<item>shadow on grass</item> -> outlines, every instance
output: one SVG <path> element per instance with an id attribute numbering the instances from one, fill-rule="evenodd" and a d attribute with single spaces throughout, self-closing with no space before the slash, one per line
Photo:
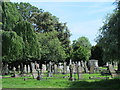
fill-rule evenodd
<path id="1" fill-rule="evenodd" d="M 91 89 L 95 89 L 96 90 L 96 89 L 101 89 L 102 88 L 102 89 L 105 89 L 105 88 L 107 89 L 108 88 L 108 89 L 116 90 L 117 89 L 117 90 L 120 90 L 120 79 L 109 79 L 109 80 L 101 80 L 101 81 L 87 82 L 87 81 L 75 81 L 75 82 L 72 82 L 69 88 L 91 88 Z M 97 88 L 95 89 L 95 88 Z"/>

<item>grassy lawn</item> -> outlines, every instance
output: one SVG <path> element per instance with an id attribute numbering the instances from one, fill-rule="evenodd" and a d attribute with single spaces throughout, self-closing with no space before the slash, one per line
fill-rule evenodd
<path id="1" fill-rule="evenodd" d="M 94 80 L 95 79 L 89 79 L 90 76 L 103 77 L 99 74 L 84 74 L 82 75 L 83 79 L 78 81 L 79 80 L 75 81 L 71 81 L 67 80 L 69 79 L 69 77 L 63 78 L 65 76 L 69 76 L 69 74 L 65 75 L 61 74 L 57 74 L 55 75 L 54 76 L 54 77 L 47 78 L 49 77 L 44 77 L 43 79 L 39 81 L 35 79 L 32 79 L 32 77 L 25 77 L 11 78 L 3 78 L 2 81 L 2 87 L 5 88 L 118 88 L 120 89 L 119 87 L 120 81 L 119 79 L 115 79 L 103 80 L 98 79 Z M 24 79 L 22 78 L 30 78 L 24 81 Z M 77 75 L 76 76 L 77 78 Z"/>

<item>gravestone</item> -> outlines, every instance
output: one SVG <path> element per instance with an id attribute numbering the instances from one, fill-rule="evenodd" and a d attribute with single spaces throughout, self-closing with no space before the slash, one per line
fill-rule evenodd
<path id="1" fill-rule="evenodd" d="M 70 72 L 70 76 L 69 80 L 72 81 L 74 81 L 73 74 L 73 66 L 71 60 L 70 61 L 70 65 L 69 66 Z"/>
<path id="2" fill-rule="evenodd" d="M 116 72 L 113 67 L 112 64 L 109 64 L 108 67 L 112 77 L 116 77 L 117 76 Z"/>
<path id="3" fill-rule="evenodd" d="M 16 69 L 17 68 L 13 67 L 13 75 L 10 77 L 19 77 L 17 73 L 16 75 Z"/>
<path id="4" fill-rule="evenodd" d="M 69 66 L 67 66 L 67 73 L 70 73 Z"/>
<path id="5" fill-rule="evenodd" d="M 18 73 L 20 73 L 20 65 L 18 65 Z"/>
<path id="6" fill-rule="evenodd" d="M 24 73 L 27 73 L 27 68 L 25 64 L 24 69 Z"/>
<path id="7" fill-rule="evenodd" d="M 48 73 L 48 77 L 52 77 L 53 76 L 51 71 L 52 65 L 51 61 L 49 62 Z"/>
<path id="8" fill-rule="evenodd" d="M 97 71 L 98 65 L 98 60 L 89 60 L 90 73 L 94 73 L 95 71 L 96 69 Z"/>
<path id="9" fill-rule="evenodd" d="M 78 80 L 82 79 L 82 70 L 80 62 L 80 60 L 77 64 L 77 70 Z"/>
<path id="10" fill-rule="evenodd" d="M 42 72 L 45 73 L 46 71 L 46 65 L 44 64 L 42 64 Z"/>
<path id="11" fill-rule="evenodd" d="M 58 69 L 56 64 L 54 64 L 54 74 L 57 74 L 58 73 Z"/>
<path id="12" fill-rule="evenodd" d="M 85 72 L 84 67 L 84 62 L 82 60 L 81 63 L 82 72 Z"/>
<path id="13" fill-rule="evenodd" d="M 66 62 L 64 62 L 63 69 L 63 74 L 66 74 L 67 72 L 67 67 Z"/>
<path id="14" fill-rule="evenodd" d="M 87 62 L 85 60 L 84 65 L 85 69 L 85 73 L 88 73 Z"/>
<path id="15" fill-rule="evenodd" d="M 37 79 L 38 74 L 35 67 L 35 63 L 32 63 L 32 75 L 34 79 Z"/>
<path id="16" fill-rule="evenodd" d="M 27 73 L 30 73 L 30 66 L 28 64 L 27 69 Z"/>
<path id="17" fill-rule="evenodd" d="M 63 72 L 63 68 L 62 63 L 59 63 L 58 66 L 58 72 L 61 73 Z"/>

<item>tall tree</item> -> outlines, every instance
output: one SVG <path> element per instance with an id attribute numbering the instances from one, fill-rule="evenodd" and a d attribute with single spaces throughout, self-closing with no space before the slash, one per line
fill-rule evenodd
<path id="1" fill-rule="evenodd" d="M 22 21 L 18 23 L 13 30 L 20 36 L 22 37 L 24 42 L 23 57 L 24 60 L 31 60 L 40 59 L 40 53 L 41 49 L 40 51 L 40 45 L 38 41 L 37 36 L 32 27 L 31 23 L 30 23 L 26 21 Z"/>
<path id="2" fill-rule="evenodd" d="M 72 45 L 73 49 L 72 53 L 73 55 L 72 56 L 73 60 L 78 61 L 82 60 L 86 61 L 84 60 L 89 60 L 90 54 L 91 56 L 91 45 L 88 39 L 89 38 L 84 37 L 80 37 L 80 38 L 77 39 L 79 40 L 74 40 Z"/>
<path id="3" fill-rule="evenodd" d="M 22 18 L 17 9 L 15 6 L 15 4 L 10 2 L 2 2 L 2 30 L 10 31 L 11 30 L 14 28 L 17 22 L 21 21 Z"/>
<path id="4" fill-rule="evenodd" d="M 21 60 L 23 57 L 23 39 L 14 32 L 12 31 L 0 31 L 0 33 L 2 36 L 2 59 L 3 63 L 7 63 L 12 62 L 17 60 Z"/>
<path id="5" fill-rule="evenodd" d="M 120 50 L 119 52 L 120 44 L 120 1 L 117 2 L 117 7 L 115 11 L 114 9 L 114 12 L 107 17 L 104 23 L 104 24 L 100 29 L 100 34 L 98 38 L 98 44 L 100 44 L 102 46 L 103 50 L 103 59 L 110 62 L 114 61 L 118 61 L 119 65 L 118 64 L 119 68 L 118 68 L 120 71 Z"/>
<path id="6" fill-rule="evenodd" d="M 41 45 L 41 52 L 42 50 L 41 55 L 42 53 L 41 57 L 42 61 L 52 61 L 56 62 L 63 61 L 65 60 L 66 56 L 65 52 L 61 44 L 61 43 L 57 37 L 57 32 L 55 31 L 51 31 L 53 32 L 39 33 L 38 32 L 39 41 Z"/>

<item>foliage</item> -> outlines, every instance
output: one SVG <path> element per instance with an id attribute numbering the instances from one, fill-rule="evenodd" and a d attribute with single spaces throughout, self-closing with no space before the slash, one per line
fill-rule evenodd
<path id="1" fill-rule="evenodd" d="M 120 2 L 118 2 L 117 7 L 118 8 L 114 11 L 115 12 L 107 16 L 105 22 L 104 20 L 104 24 L 100 29 L 100 33 L 98 37 L 98 43 L 103 49 L 103 60 L 106 61 L 112 62 L 113 61 L 119 61 L 120 59 L 120 50 L 119 52 L 120 44 L 120 7 L 119 9 L 120 5 Z"/>
<path id="2" fill-rule="evenodd" d="M 34 12 L 42 12 L 42 9 L 39 10 L 37 7 L 30 5 L 32 4 L 27 3 L 23 2 L 25 3 L 21 2 L 19 3 L 15 3 L 15 5 L 18 11 L 23 18 L 23 20 L 25 20 L 29 21 L 29 20 L 31 16 Z"/>
<path id="3" fill-rule="evenodd" d="M 0 31 L 0 32 L 2 35 L 2 58 L 3 62 L 9 62 L 18 60 L 22 59 L 23 55 L 23 39 L 14 32 L 12 31 Z"/>
<path id="4" fill-rule="evenodd" d="M 65 52 L 62 46 L 61 47 L 61 43 L 57 37 L 57 32 L 53 31 L 53 32 L 42 33 L 38 33 L 39 41 L 41 45 L 41 52 L 42 50 L 41 55 L 42 53 L 41 58 L 44 62 L 46 60 L 49 61 L 47 60 L 55 61 L 56 62 L 65 60 L 66 56 Z"/>
<path id="5" fill-rule="evenodd" d="M 22 21 L 18 23 L 13 30 L 21 37 L 23 38 L 24 44 L 23 55 L 23 59 L 28 59 L 26 60 L 31 59 L 40 59 L 40 53 L 41 49 L 40 51 L 40 45 L 38 41 L 37 36 L 32 27 L 31 23 L 30 23 L 26 21 Z"/>
<path id="6" fill-rule="evenodd" d="M 103 60 L 103 53 L 102 48 L 98 45 L 94 45 L 96 46 L 92 46 L 91 51 L 91 55 L 90 59 L 94 59 L 98 60 L 98 64 L 99 66 L 103 66 L 105 63 Z"/>
<path id="7" fill-rule="evenodd" d="M 89 60 L 89 58 L 91 54 L 90 50 L 91 52 L 91 45 L 89 41 L 86 37 L 81 37 L 77 40 L 74 40 L 72 45 L 73 49 L 72 56 L 73 60 L 77 61 L 75 60 L 79 61 L 83 59 L 84 60 Z"/>
<path id="8" fill-rule="evenodd" d="M 14 28 L 17 22 L 21 21 L 22 18 L 17 9 L 15 6 L 15 4 L 10 2 L 2 2 L 2 20 L 1 18 L 3 25 L 2 26 L 2 30 L 10 31 L 11 30 Z"/>

